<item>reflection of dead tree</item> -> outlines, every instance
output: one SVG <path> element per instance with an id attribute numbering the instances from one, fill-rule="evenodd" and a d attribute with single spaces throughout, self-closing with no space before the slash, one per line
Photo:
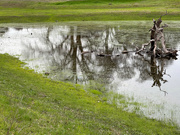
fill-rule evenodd
<path id="1" fill-rule="evenodd" d="M 152 56 L 150 61 L 146 59 L 145 59 L 143 55 L 139 54 L 139 56 L 141 56 L 145 62 L 147 62 L 150 66 L 150 68 L 151 66 L 149 75 L 152 77 L 153 81 L 152 87 L 156 86 L 160 88 L 158 89 L 163 92 L 164 92 L 164 95 L 168 94 L 167 92 L 161 89 L 161 83 L 164 83 L 169 82 L 167 80 L 163 78 L 164 75 L 168 75 L 168 76 L 170 75 L 166 74 L 166 70 L 164 70 L 164 60 L 161 60 L 161 64 L 159 65 L 158 66 L 155 58 L 154 60 L 154 56 L 153 58 Z"/>
<path id="2" fill-rule="evenodd" d="M 137 51 L 136 53 L 139 53 L 143 51 L 144 49 L 145 51 L 145 47 L 151 44 L 151 46 L 149 52 L 151 55 L 151 56 L 155 57 L 164 58 L 175 58 L 177 55 L 177 50 L 167 49 L 165 44 L 165 40 L 163 30 L 164 27 L 167 27 L 167 25 L 161 26 L 162 21 L 161 18 L 162 16 L 167 15 L 167 11 L 166 14 L 165 14 L 161 16 L 160 17 L 157 21 L 153 19 L 154 26 L 153 24 L 153 27 L 148 31 L 151 31 L 151 38 L 149 42 L 142 45 L 142 48 Z M 157 42 L 160 41 L 162 46 L 162 49 L 159 49 L 157 46 Z"/>
<path id="3" fill-rule="evenodd" d="M 155 59 L 152 57 L 151 60 L 151 75 L 153 79 L 154 83 L 153 83 L 152 87 L 157 86 L 159 87 L 160 91 L 164 92 L 165 95 L 168 94 L 167 92 L 161 89 L 161 81 L 164 83 L 169 82 L 162 77 L 166 74 L 166 73 L 163 67 L 164 66 L 164 62 L 162 60 L 161 67 L 156 65 L 157 64 Z"/>

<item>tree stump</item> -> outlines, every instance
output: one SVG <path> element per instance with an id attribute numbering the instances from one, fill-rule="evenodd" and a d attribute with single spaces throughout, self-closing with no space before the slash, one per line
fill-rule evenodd
<path id="1" fill-rule="evenodd" d="M 162 26 L 161 27 L 162 19 L 161 21 L 162 16 L 167 15 L 167 11 L 166 14 L 165 14 L 161 16 L 160 17 L 157 21 L 153 19 L 153 27 L 148 31 L 151 31 L 150 41 L 148 43 L 142 44 L 142 45 L 141 49 L 137 50 L 136 53 L 139 53 L 143 51 L 144 49 L 145 51 L 145 47 L 151 44 L 151 46 L 149 50 L 146 52 L 148 53 L 152 56 L 150 57 L 159 58 L 168 58 L 166 59 L 175 58 L 176 60 L 177 53 L 178 51 L 177 50 L 169 49 L 166 48 L 164 35 L 163 31 L 165 27 L 168 27 L 168 25 L 166 24 Z M 157 42 L 161 42 L 162 49 L 161 47 L 161 49 L 157 47 Z"/>

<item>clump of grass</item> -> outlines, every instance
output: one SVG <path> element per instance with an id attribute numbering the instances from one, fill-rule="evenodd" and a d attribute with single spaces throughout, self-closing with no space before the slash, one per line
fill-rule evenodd
<path id="1" fill-rule="evenodd" d="M 145 134 L 149 135 L 156 134 L 179 134 L 178 128 L 174 125 L 164 123 L 159 121 L 148 119 L 134 113 L 125 112 L 114 103 L 108 103 L 108 100 L 102 100 L 102 98 L 98 96 L 94 96 L 102 94 L 94 89 L 89 89 L 91 93 L 84 90 L 82 86 L 63 82 L 53 81 L 43 77 L 42 75 L 34 73 L 34 71 L 21 68 L 22 62 L 15 58 L 6 54 L 0 54 L 0 102 L 0 133 L 5 134 L 106 134 Z M 123 99 L 123 97 L 114 98 L 114 102 L 117 99 Z"/>

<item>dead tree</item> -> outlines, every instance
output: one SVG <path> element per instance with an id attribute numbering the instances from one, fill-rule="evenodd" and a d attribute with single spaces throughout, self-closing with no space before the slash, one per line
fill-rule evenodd
<path id="1" fill-rule="evenodd" d="M 147 53 L 152 54 L 150 55 L 156 58 L 176 58 L 177 54 L 177 50 L 170 49 L 166 48 L 165 41 L 164 32 L 163 34 L 164 27 L 168 27 L 168 25 L 166 24 L 162 26 L 161 27 L 162 19 L 161 21 L 162 16 L 163 16 L 167 15 L 167 11 L 166 14 L 165 14 L 161 16 L 160 17 L 157 21 L 153 19 L 153 24 L 154 22 L 153 27 L 148 31 L 151 31 L 151 35 L 150 40 L 149 42 L 142 45 L 141 49 L 140 49 L 135 53 L 139 53 L 143 51 L 144 49 L 145 51 L 145 47 L 151 44 L 151 46 L 149 50 L 148 49 Z M 157 42 L 161 42 L 162 47 L 161 49 L 157 47 Z"/>

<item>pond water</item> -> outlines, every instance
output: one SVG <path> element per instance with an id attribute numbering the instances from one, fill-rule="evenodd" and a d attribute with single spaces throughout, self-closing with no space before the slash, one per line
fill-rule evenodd
<path id="1" fill-rule="evenodd" d="M 148 31 L 152 26 L 152 22 L 138 21 L 132 22 L 127 22 L 73 22 L 65 23 L 43 24 L 1 24 L 0 29 L 0 53 L 7 53 L 14 56 L 19 57 L 20 60 L 25 61 L 27 66 L 35 70 L 36 72 L 49 74 L 48 77 L 55 80 L 68 81 L 85 85 L 91 83 L 95 89 L 101 90 L 102 83 L 107 89 L 121 94 L 125 96 L 129 102 L 135 102 L 143 104 L 143 105 L 139 107 L 139 113 L 143 114 L 148 117 L 175 122 L 180 126 L 180 59 L 178 55 L 176 59 L 157 59 L 153 60 L 146 54 L 138 55 L 133 52 L 122 55 L 122 51 L 127 50 L 135 51 L 137 46 L 140 48 L 143 43 L 149 42 L 150 33 Z M 180 22 L 172 21 L 165 22 L 170 26 L 164 30 L 167 47 L 180 50 Z M 81 54 L 81 52 L 89 51 L 92 53 Z M 97 54 L 107 54 L 107 56 L 102 57 Z M 129 104 L 129 110 L 133 107 Z"/>

